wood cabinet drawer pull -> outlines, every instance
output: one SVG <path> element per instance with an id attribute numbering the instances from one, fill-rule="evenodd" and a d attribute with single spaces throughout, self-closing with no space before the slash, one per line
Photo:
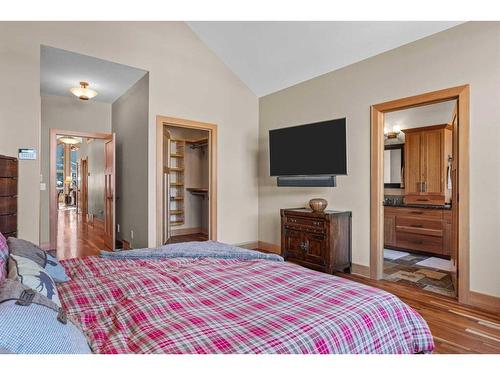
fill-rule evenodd
<path id="1" fill-rule="evenodd" d="M 423 225 L 421 224 L 413 224 L 409 226 L 417 228 L 423 228 Z"/>
<path id="2" fill-rule="evenodd" d="M 420 199 L 416 199 L 416 201 L 420 201 L 425 202 L 429 201 L 429 199 L 425 199 L 421 198 Z"/>
<path id="3" fill-rule="evenodd" d="M 417 214 L 420 215 L 424 213 L 421 211 L 412 211 L 409 213 L 413 214 Z"/>

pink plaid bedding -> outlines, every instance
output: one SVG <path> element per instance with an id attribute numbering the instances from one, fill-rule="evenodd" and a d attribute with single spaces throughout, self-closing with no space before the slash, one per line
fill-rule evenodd
<path id="1" fill-rule="evenodd" d="M 432 336 L 425 321 L 411 308 L 389 293 L 341 278 L 309 270 L 289 263 L 260 260 L 243 261 L 206 258 L 198 259 L 181 258 L 158 260 L 109 260 L 95 257 L 62 261 L 72 281 L 58 285 L 61 301 L 70 316 L 81 324 L 95 353 L 406 353 L 429 352 L 434 348 Z"/>

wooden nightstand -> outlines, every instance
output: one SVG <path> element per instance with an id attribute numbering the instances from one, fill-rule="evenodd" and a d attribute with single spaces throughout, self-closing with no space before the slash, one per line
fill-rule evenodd
<path id="1" fill-rule="evenodd" d="M 281 209 L 281 242 L 282 254 L 285 260 L 319 271 L 331 274 L 335 271 L 350 273 L 351 265 L 351 219 L 352 213 L 348 211 L 327 211 L 320 213 L 307 209 Z"/>

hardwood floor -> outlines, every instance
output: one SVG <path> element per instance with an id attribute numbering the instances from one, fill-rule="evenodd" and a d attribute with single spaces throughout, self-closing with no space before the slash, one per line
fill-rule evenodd
<path id="1" fill-rule="evenodd" d="M 208 235 L 201 233 L 194 233 L 196 234 L 182 235 L 173 236 L 165 243 L 169 244 L 174 243 L 188 242 L 197 241 L 207 241 L 208 239 Z"/>
<path id="2" fill-rule="evenodd" d="M 397 284 L 382 280 L 371 280 L 361 276 L 337 273 L 337 276 L 343 277 L 382 289 L 394 294 L 421 314 L 428 324 L 434 337 L 436 348 L 435 353 L 445 354 L 470 353 L 500 353 L 500 316 L 496 314 L 458 304 L 454 299 L 408 286 Z"/>
<path id="3" fill-rule="evenodd" d="M 81 214 L 77 214 L 76 209 L 64 209 L 58 211 L 58 222 L 57 255 L 58 259 L 63 259 L 76 258 L 95 255 L 99 255 L 99 250 L 105 249 L 104 242 L 104 231 L 101 225 L 97 223 L 93 225 L 86 223 L 82 218 Z"/>

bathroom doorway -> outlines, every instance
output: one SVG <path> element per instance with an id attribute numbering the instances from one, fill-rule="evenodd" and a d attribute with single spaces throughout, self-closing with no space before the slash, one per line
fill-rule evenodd
<path id="1" fill-rule="evenodd" d="M 428 291 L 455 298 L 457 285 L 457 259 L 456 248 L 452 242 L 453 214 L 452 194 L 455 183 L 453 173 L 453 130 L 457 125 L 457 100 L 451 100 L 392 112 L 384 115 L 384 248 L 383 279 L 402 285 L 407 285 Z"/>
<path id="2" fill-rule="evenodd" d="M 456 296 L 461 303 L 469 303 L 469 165 L 468 161 L 469 111 L 469 86 L 466 85 L 373 105 L 371 109 L 371 241 L 370 278 L 381 280 L 384 276 L 384 248 L 388 241 L 401 249 L 400 244 L 418 247 L 422 250 L 443 251 L 443 247 L 449 249 L 450 260 L 454 262 L 453 274 Z M 418 161 L 420 167 L 410 170 L 403 170 L 404 192 L 402 203 L 416 206 L 402 208 L 405 212 L 398 221 L 398 214 L 391 219 L 386 217 L 385 213 L 395 208 L 389 207 L 384 184 L 384 144 L 388 134 L 397 132 L 402 129 L 387 129 L 384 133 L 385 121 L 394 112 L 453 101 L 456 103 L 454 115 L 446 124 L 435 124 L 415 130 L 406 130 L 404 165 L 408 168 L 407 160 Z M 432 211 L 428 208 L 416 207 L 422 204 L 440 206 L 441 211 Z M 395 226 L 395 237 L 391 238 L 387 230 L 391 225 Z M 423 224 L 409 216 L 421 215 L 421 220 L 428 220 Z M 437 160 L 438 156 L 443 164 L 428 164 L 428 160 Z M 398 237 L 398 231 L 405 234 Z M 445 139 L 452 137 L 451 143 Z M 450 207 L 445 207 L 449 199 Z M 436 151 L 440 155 L 432 155 Z"/>

